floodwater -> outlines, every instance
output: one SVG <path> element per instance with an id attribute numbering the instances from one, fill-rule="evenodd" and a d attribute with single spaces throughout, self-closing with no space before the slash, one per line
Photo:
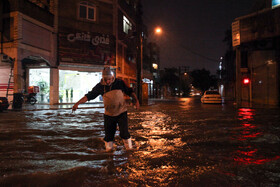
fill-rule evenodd
<path id="1" fill-rule="evenodd" d="M 129 118 L 129 127 L 133 142 L 134 150 L 130 151 L 125 150 L 117 131 L 115 143 L 115 151 L 111 153 L 104 152 L 103 133 L 103 108 L 98 108 L 79 110 L 72 114 L 70 109 L 30 111 L 17 112 L 9 111 L 0 114 L 0 186 L 153 186 L 280 186 L 280 115 L 279 108 L 252 108 L 246 107 L 238 108 L 231 104 L 215 105 L 200 104 L 199 99 L 187 98 L 178 100 L 157 102 L 153 105 L 140 107 L 140 110 L 130 109 L 128 114 Z"/>

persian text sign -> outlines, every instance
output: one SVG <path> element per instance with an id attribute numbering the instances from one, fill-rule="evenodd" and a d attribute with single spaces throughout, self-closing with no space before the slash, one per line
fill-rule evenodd
<path id="1" fill-rule="evenodd" d="M 73 33 L 59 33 L 59 56 L 61 62 L 69 62 L 89 64 L 100 65 L 109 65 L 114 66 L 116 65 L 115 52 L 115 38 L 111 35 L 102 34 L 98 33 L 82 32 L 77 32 Z"/>
<path id="2" fill-rule="evenodd" d="M 237 46 L 240 45 L 240 23 L 238 19 L 237 21 L 233 22 L 232 25 L 232 44 L 233 46 Z"/>

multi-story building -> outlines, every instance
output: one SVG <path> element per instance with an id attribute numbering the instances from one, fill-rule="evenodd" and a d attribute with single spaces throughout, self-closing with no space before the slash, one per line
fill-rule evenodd
<path id="1" fill-rule="evenodd" d="M 147 56 L 148 54 L 149 63 L 146 64 L 148 70 L 149 68 L 152 73 L 153 77 L 151 82 L 149 84 L 149 95 L 150 97 L 159 98 L 161 97 L 160 80 L 160 76 L 159 72 L 160 66 L 160 50 L 159 46 L 155 43 L 154 42 L 150 42 L 148 45 Z"/>
<path id="2" fill-rule="evenodd" d="M 56 88 L 59 88 L 59 95 L 61 102 L 76 101 L 80 98 L 96 84 L 101 79 L 101 72 L 104 66 L 110 66 L 115 68 L 118 77 L 125 80 L 129 84 L 135 85 L 136 79 L 136 44 L 132 34 L 136 27 L 135 19 L 136 13 L 136 1 L 102 0 L 88 1 L 72 0 L 70 4 L 68 0 L 59 0 L 58 9 L 58 53 L 59 69 L 55 76 L 59 76 L 59 82 L 56 83 Z M 98 101 L 102 98 L 97 98 L 96 101 Z"/>
<path id="3" fill-rule="evenodd" d="M 275 105 L 279 105 L 280 101 L 280 64 L 280 2 L 275 0 L 264 0 L 262 4 L 263 8 L 264 9 L 242 17 L 236 18 L 232 24 L 232 29 L 233 45 L 236 52 L 236 98 L 237 102 L 244 101 L 248 101 L 261 104 Z"/>
<path id="4" fill-rule="evenodd" d="M 12 59 L 13 62 L 5 63 L 1 60 L 0 73 L 0 84 L 1 86 L 0 93 L 2 97 L 6 95 L 8 88 L 8 94 L 12 94 L 7 98 L 11 101 L 13 98 L 12 93 L 17 92 L 22 92 L 28 85 L 30 68 L 39 68 L 56 66 L 56 32 L 54 26 L 54 18 L 53 9 L 49 9 L 54 6 L 54 1 L 43 1 L 37 5 L 31 1 L 25 0 L 3 0 L 0 2 L 1 14 L 1 57 L 7 56 Z M 8 84 L 10 76 L 11 71 L 11 79 L 10 84 Z M 9 70 L 13 67 L 12 71 Z"/>
<path id="5" fill-rule="evenodd" d="M 48 102 L 51 104 L 70 102 L 75 102 L 100 81 L 101 77 L 101 72 L 105 65 L 115 68 L 117 77 L 122 79 L 135 88 L 137 70 L 136 62 L 138 41 L 135 35 L 136 25 L 137 6 L 138 1 L 134 0 L 4 0 L 2 4 L 3 10 L 3 28 L 2 52 L 15 59 L 14 68 L 14 83 L 13 92 L 21 91 L 29 86 L 39 86 L 41 90 L 38 98 L 39 102 Z M 1 78 L 1 82 L 5 91 L 5 84 L 7 84 L 9 69 L 5 68 L 0 71 L 5 72 L 5 80 Z M 99 101 L 103 98 L 98 98 L 94 101 Z"/>

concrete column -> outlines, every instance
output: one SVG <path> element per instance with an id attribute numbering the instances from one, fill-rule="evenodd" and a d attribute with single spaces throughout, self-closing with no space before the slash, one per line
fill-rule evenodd
<path id="1" fill-rule="evenodd" d="M 19 59 L 17 58 L 14 63 L 14 73 L 13 71 L 14 75 L 14 93 L 18 93 L 21 92 L 21 91 L 23 88 L 22 71 L 21 61 L 17 60 Z"/>
<path id="2" fill-rule="evenodd" d="M 236 78 L 235 82 L 236 80 L 235 95 L 235 99 L 238 106 L 241 102 L 241 94 L 242 90 L 241 85 L 241 78 L 242 80 L 241 73 L 241 52 L 240 47 L 236 47 Z"/>
<path id="3" fill-rule="evenodd" d="M 13 46 L 15 46 L 15 49 L 11 55 L 12 56 L 15 58 L 14 67 L 14 72 L 13 70 L 14 76 L 14 93 L 16 93 L 20 92 L 23 88 L 22 69 L 22 64 L 19 57 L 22 57 L 19 55 L 20 51 L 19 46 L 20 40 L 14 40 L 13 42 Z M 13 38 L 22 38 L 22 14 L 18 12 L 12 14 L 14 21 L 13 25 L 14 29 L 13 34 Z"/>
<path id="4" fill-rule="evenodd" d="M 275 53 L 276 57 L 275 55 L 276 61 L 276 84 L 278 88 L 277 90 L 278 106 L 280 106 L 280 36 L 276 38 L 276 55 Z"/>
<path id="5" fill-rule="evenodd" d="M 59 72 L 58 68 L 51 68 L 50 71 L 50 105 L 58 104 L 59 102 Z"/>

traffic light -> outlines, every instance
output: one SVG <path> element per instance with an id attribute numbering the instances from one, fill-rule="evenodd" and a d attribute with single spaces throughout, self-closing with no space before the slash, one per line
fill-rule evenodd
<path id="1" fill-rule="evenodd" d="M 248 85 L 250 83 L 250 79 L 248 78 L 243 78 L 243 83 L 244 85 Z"/>

